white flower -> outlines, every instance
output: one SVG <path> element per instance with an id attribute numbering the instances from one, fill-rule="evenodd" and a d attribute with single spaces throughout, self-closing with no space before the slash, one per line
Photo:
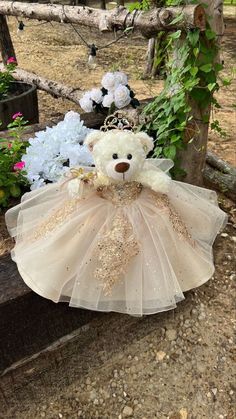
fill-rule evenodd
<path id="1" fill-rule="evenodd" d="M 60 180 L 64 174 L 68 171 L 70 167 L 81 166 L 91 166 L 93 163 L 93 158 L 87 146 L 82 143 L 90 130 L 84 126 L 79 114 L 71 111 L 66 114 L 64 120 L 51 128 L 47 127 L 46 130 L 37 132 L 36 137 L 29 140 L 29 146 L 26 150 L 26 154 L 22 158 L 25 163 L 25 169 L 27 173 L 27 178 L 31 185 L 31 189 L 36 189 L 44 185 L 45 181 L 56 182 Z"/>
<path id="2" fill-rule="evenodd" d="M 129 84 L 128 83 L 128 78 L 126 74 L 122 72 L 115 72 L 114 75 L 115 73 L 115 78 L 118 84 L 125 85 Z"/>
<path id="3" fill-rule="evenodd" d="M 43 179 L 39 178 L 41 179 L 35 180 L 34 180 L 31 186 L 31 190 L 34 190 L 46 185 L 46 184 Z"/>
<path id="4" fill-rule="evenodd" d="M 86 112 L 92 112 L 93 110 L 93 104 L 90 93 L 92 92 L 86 92 L 79 101 L 79 103 L 82 109 Z"/>
<path id="5" fill-rule="evenodd" d="M 114 101 L 114 95 L 111 93 L 109 93 L 103 97 L 103 100 L 102 105 L 107 108 L 109 108 Z"/>
<path id="6" fill-rule="evenodd" d="M 116 73 L 108 72 L 103 77 L 101 83 L 103 87 L 109 91 L 114 91 L 118 85 L 119 84 L 116 79 L 115 74 Z"/>
<path id="7" fill-rule="evenodd" d="M 103 96 L 102 92 L 99 88 L 95 88 L 91 90 L 90 95 L 91 99 L 97 103 L 98 103 L 98 104 L 102 102 L 103 98 Z"/>
<path id="8" fill-rule="evenodd" d="M 126 86 L 120 85 L 116 88 L 114 95 L 115 99 L 115 106 L 119 109 L 120 109 L 126 106 L 131 102 L 130 91 Z"/>
<path id="9" fill-rule="evenodd" d="M 76 112 L 72 111 L 68 111 L 70 112 L 67 112 L 64 118 L 64 121 L 70 121 L 71 123 L 72 119 L 74 121 L 80 121 L 80 115 Z"/>

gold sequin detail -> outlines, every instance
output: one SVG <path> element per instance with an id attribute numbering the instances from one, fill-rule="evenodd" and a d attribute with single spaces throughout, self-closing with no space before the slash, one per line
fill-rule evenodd
<path id="1" fill-rule="evenodd" d="M 97 192 L 101 197 L 110 201 L 117 206 L 125 206 L 130 204 L 135 201 L 141 192 L 142 190 L 142 184 L 138 182 L 132 181 L 133 182 L 129 182 L 114 184 L 107 186 L 102 186 L 97 189 Z"/>
<path id="2" fill-rule="evenodd" d="M 171 204 L 167 195 L 159 193 L 153 191 L 149 191 L 157 207 L 163 211 L 167 214 L 171 222 L 173 229 L 181 240 L 186 240 L 191 246 L 195 247 L 195 242 L 188 230 L 187 227 L 177 212 Z"/>
<path id="3" fill-rule="evenodd" d="M 53 211 L 51 215 L 43 222 L 37 227 L 36 228 L 33 239 L 36 240 L 41 239 L 41 238 L 46 236 L 64 222 L 76 209 L 78 204 L 78 200 L 74 199 L 68 201 L 62 206 Z"/>
<path id="4" fill-rule="evenodd" d="M 101 284 L 105 295 L 110 295 L 112 291 L 112 287 L 119 281 L 121 280 L 126 271 L 128 265 L 132 258 L 139 253 L 139 246 L 137 241 L 133 232 L 133 228 L 126 215 L 122 212 L 117 212 L 112 221 L 112 224 L 107 232 L 102 235 L 99 240 L 94 254 L 95 258 L 95 264 L 96 268 L 94 272 L 94 276 Z"/>

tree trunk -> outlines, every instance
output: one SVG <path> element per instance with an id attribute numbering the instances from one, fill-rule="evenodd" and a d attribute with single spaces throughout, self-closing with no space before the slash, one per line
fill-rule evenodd
<path id="1" fill-rule="evenodd" d="M 0 15 L 0 46 L 2 58 L 4 64 L 8 64 L 7 63 L 8 58 L 12 57 L 16 58 L 16 57 L 14 49 L 9 30 L 7 22 L 6 17 L 2 15 Z"/>
<path id="2" fill-rule="evenodd" d="M 23 81 L 27 83 L 36 85 L 39 89 L 45 91 L 55 97 L 62 97 L 67 99 L 79 105 L 79 100 L 83 93 L 80 88 L 69 87 L 51 80 L 46 79 L 35 74 L 31 73 L 19 68 L 16 68 L 13 74 L 14 78 L 17 80 Z M 4 70 L 4 65 L 0 64 L 0 70 Z"/>
<path id="3" fill-rule="evenodd" d="M 211 105 L 209 105 L 206 109 L 202 110 L 193 100 L 190 103 L 192 110 L 193 119 L 190 123 L 186 131 L 186 137 L 187 149 L 177 153 L 181 161 L 181 166 L 187 174 L 183 181 L 197 185 L 203 185 L 203 171 L 205 166 L 207 149 L 208 133 L 209 124 L 204 122 L 205 117 L 210 118 Z M 221 0 L 208 0 L 204 3 L 208 4 L 206 11 L 207 15 L 211 18 L 209 21 L 211 27 L 219 36 L 219 44 L 222 36 L 224 26 L 223 19 L 223 5 Z M 194 141 L 190 143 L 187 143 L 190 138 L 187 138 L 189 132 L 194 131 Z"/>
<path id="4" fill-rule="evenodd" d="M 131 27 L 141 32 L 143 36 L 150 38 L 154 37 L 160 30 L 172 31 L 176 29 L 192 28 L 197 27 L 204 31 L 205 27 L 205 15 L 204 8 L 199 5 L 190 5 L 178 7 L 155 8 L 149 11 L 138 11 L 136 10 L 131 13 L 125 8 L 121 7 L 108 11 L 86 7 L 74 6 L 63 6 L 55 4 L 42 4 L 2 1 L 0 1 L 0 13 L 4 15 L 21 16 L 28 18 L 49 21 L 53 21 L 78 24 L 94 28 L 98 28 L 103 31 L 125 30 L 123 29 Z M 175 17 L 179 16 L 180 12 L 184 15 L 182 20 L 173 25 L 171 23 Z"/>

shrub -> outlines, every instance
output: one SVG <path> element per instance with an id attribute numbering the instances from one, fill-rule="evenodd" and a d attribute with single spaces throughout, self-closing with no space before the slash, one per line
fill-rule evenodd
<path id="1" fill-rule="evenodd" d="M 17 198 L 21 196 L 28 186 L 28 182 L 25 176 L 24 164 L 21 160 L 28 144 L 27 142 L 21 140 L 22 133 L 25 125 L 28 121 L 25 121 L 21 113 L 18 113 L 12 116 L 13 120 L 8 126 L 9 132 L 11 139 L 9 140 L 0 137 L 0 207 L 6 207 L 9 205 L 11 198 Z"/>

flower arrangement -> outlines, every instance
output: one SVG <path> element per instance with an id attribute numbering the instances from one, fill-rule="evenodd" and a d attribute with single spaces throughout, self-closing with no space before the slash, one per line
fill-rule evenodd
<path id="1" fill-rule="evenodd" d="M 84 126 L 78 113 L 71 111 L 65 115 L 65 119 L 51 128 L 47 127 L 44 131 L 37 132 L 35 138 L 29 139 L 29 145 L 26 150 L 26 152 L 22 157 L 22 162 L 24 162 L 27 179 L 31 185 L 31 190 L 36 189 L 48 183 L 58 181 L 71 168 L 79 165 L 86 166 L 90 166 L 94 163 L 92 157 L 86 145 L 83 145 L 83 141 L 87 135 L 91 130 Z"/>
<path id="2" fill-rule="evenodd" d="M 101 82 L 102 88 L 94 88 L 90 91 L 87 91 L 82 97 L 79 103 L 82 109 L 86 112 L 90 112 L 94 111 L 101 112 L 109 110 L 113 112 L 116 108 L 121 109 L 129 105 L 133 106 L 135 108 L 139 105 L 139 101 L 135 98 L 135 94 L 131 89 L 128 84 L 128 78 L 126 74 L 122 72 L 107 72 L 103 77 Z"/>
<path id="3" fill-rule="evenodd" d="M 8 126 L 9 132 L 11 139 L 10 141 L 0 137 L 0 208 L 8 206 L 11 198 L 19 198 L 29 185 L 25 175 L 25 164 L 22 160 L 22 156 L 25 152 L 27 146 L 27 142 L 22 141 L 21 138 L 24 128 L 28 121 L 25 121 L 23 116 L 20 112 L 12 116 L 12 122 Z"/>
<path id="4" fill-rule="evenodd" d="M 7 61 L 7 64 L 5 68 L 5 71 L 0 71 L 0 100 L 2 100 L 7 97 L 7 96 L 9 93 L 11 83 L 15 80 L 14 79 L 12 75 L 13 71 L 14 71 L 17 64 L 16 60 L 14 57 L 10 57 Z"/>

